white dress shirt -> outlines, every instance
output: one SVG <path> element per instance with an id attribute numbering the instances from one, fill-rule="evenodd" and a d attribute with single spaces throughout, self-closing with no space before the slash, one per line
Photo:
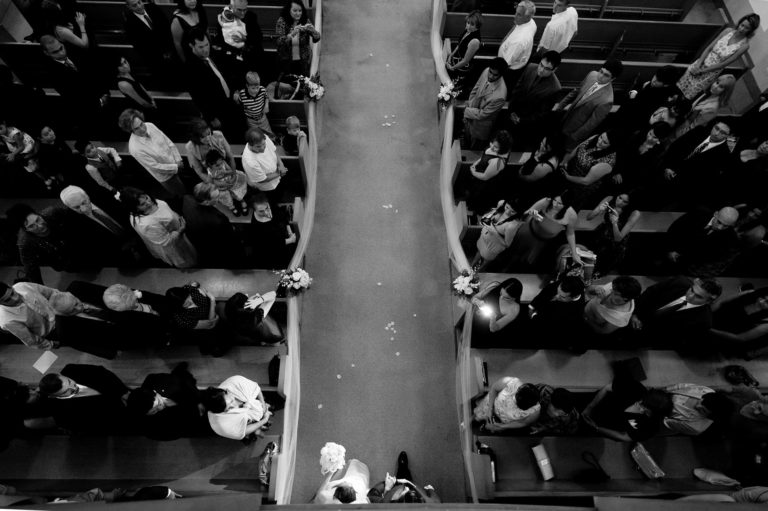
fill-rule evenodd
<path id="1" fill-rule="evenodd" d="M 277 162 L 278 157 L 274 143 L 267 137 L 265 137 L 266 145 L 264 152 L 260 153 L 256 153 L 250 150 L 247 143 L 243 151 L 242 158 L 243 168 L 246 174 L 249 185 L 263 191 L 270 191 L 275 189 L 278 185 L 280 181 L 279 176 L 275 179 L 268 181 L 266 179 L 267 174 L 276 172 L 278 167 Z"/>
<path id="2" fill-rule="evenodd" d="M 577 31 L 578 27 L 578 14 L 574 7 L 570 6 L 565 10 L 557 14 L 553 14 L 551 19 L 546 25 L 539 43 L 539 48 L 556 51 L 562 53 L 568 46 L 571 40 Z"/>
<path id="3" fill-rule="evenodd" d="M 532 52 L 534 38 L 537 29 L 536 24 L 532 18 L 530 21 L 521 25 L 515 26 L 505 38 L 499 49 L 498 56 L 504 58 L 510 69 L 515 70 L 519 69 L 526 65 Z"/>
<path id="4" fill-rule="evenodd" d="M 147 138 L 132 133 L 129 140 L 129 153 L 159 182 L 164 182 L 176 175 L 178 171 L 178 164 L 181 160 L 180 154 L 174 143 L 158 128 L 150 122 L 144 122 L 149 136 Z"/>

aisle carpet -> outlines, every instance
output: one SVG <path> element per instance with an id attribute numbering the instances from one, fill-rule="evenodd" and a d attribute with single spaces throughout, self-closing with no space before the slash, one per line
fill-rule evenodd
<path id="1" fill-rule="evenodd" d="M 397 455 L 402 450 L 407 451 L 416 484 L 433 484 L 445 502 L 464 502 L 464 482 L 457 425 L 454 343 L 450 327 L 451 301 L 447 251 L 438 190 L 439 152 L 435 99 L 437 85 L 429 42 L 431 0 L 325 0 L 321 72 L 328 94 L 322 101 L 321 132 L 316 221 L 307 256 L 307 268 L 316 281 L 304 299 L 301 357 L 301 402 L 298 451 L 292 504 L 307 503 L 322 480 L 318 463 L 321 446 L 332 440 L 347 448 L 347 459 L 357 458 L 370 466 L 372 483 L 382 480 L 387 471 L 394 473 Z"/>

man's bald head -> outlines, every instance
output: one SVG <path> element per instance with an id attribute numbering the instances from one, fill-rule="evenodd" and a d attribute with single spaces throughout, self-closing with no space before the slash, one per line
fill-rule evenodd
<path id="1" fill-rule="evenodd" d="M 739 218 L 739 213 L 734 207 L 725 207 L 716 212 L 715 212 L 709 226 L 714 230 L 723 230 L 734 227 Z"/>

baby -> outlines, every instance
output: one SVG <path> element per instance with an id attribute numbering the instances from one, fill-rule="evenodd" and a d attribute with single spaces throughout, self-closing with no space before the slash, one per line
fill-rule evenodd
<path id="1" fill-rule="evenodd" d="M 307 135 L 301 129 L 299 119 L 295 116 L 291 116 L 286 119 L 286 134 L 282 140 L 282 145 L 287 155 L 298 155 L 302 138 L 306 141 Z"/>
<path id="2" fill-rule="evenodd" d="M 225 43 L 235 49 L 240 50 L 244 48 L 247 32 L 244 22 L 236 17 L 230 7 L 226 5 L 218 17 L 218 21 L 222 29 L 222 35 Z M 236 58 L 242 61 L 242 54 L 237 54 Z"/>
<path id="3" fill-rule="evenodd" d="M 246 73 L 246 88 L 235 92 L 234 97 L 235 102 L 242 106 L 249 128 L 258 127 L 273 140 L 275 137 L 266 115 L 269 110 L 268 94 L 266 88 L 261 86 L 259 74 L 251 70 L 251 72 Z"/>

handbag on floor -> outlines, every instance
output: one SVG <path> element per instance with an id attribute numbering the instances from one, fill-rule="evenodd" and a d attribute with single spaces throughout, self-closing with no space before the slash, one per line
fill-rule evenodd
<path id="1" fill-rule="evenodd" d="M 630 454 L 634 461 L 639 471 L 643 473 L 648 479 L 660 479 L 666 476 L 665 472 L 661 469 L 647 450 L 640 442 L 637 442 L 631 450 Z"/>

